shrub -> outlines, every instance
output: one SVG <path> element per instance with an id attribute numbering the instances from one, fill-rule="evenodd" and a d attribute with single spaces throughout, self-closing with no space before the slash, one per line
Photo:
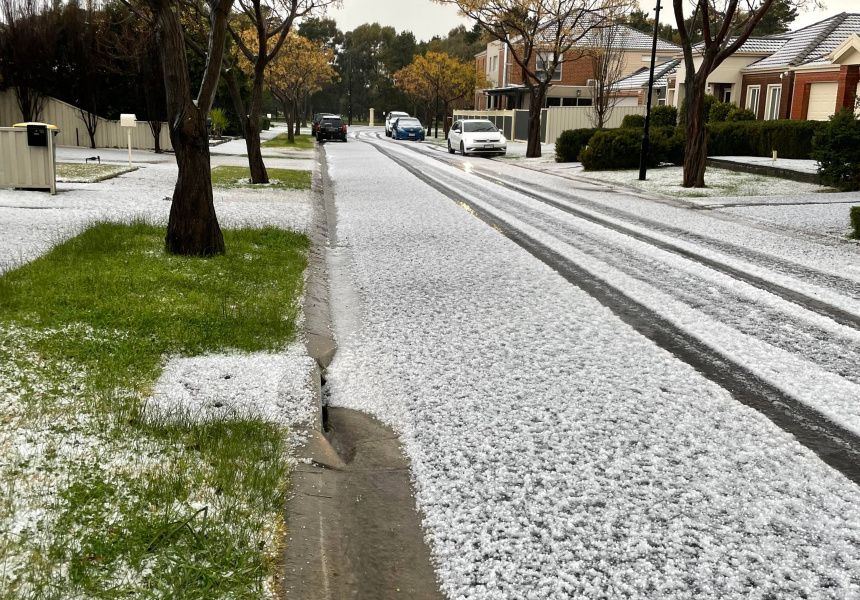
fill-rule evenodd
<path id="1" fill-rule="evenodd" d="M 710 111 L 714 103 L 718 102 L 717 98 L 707 93 L 704 98 L 704 119 L 706 123 L 710 121 Z M 678 126 L 686 126 L 686 113 L 687 99 L 686 97 L 682 100 L 678 115 Z"/>
<path id="2" fill-rule="evenodd" d="M 726 121 L 730 112 L 735 106 L 732 102 L 727 102 L 715 101 L 711 106 L 708 115 L 709 115 L 708 122 L 713 123 L 722 122 Z"/>
<path id="3" fill-rule="evenodd" d="M 678 113 L 677 108 L 667 105 L 659 105 L 652 108 L 650 125 L 652 128 L 667 127 L 675 127 L 677 123 Z"/>
<path id="4" fill-rule="evenodd" d="M 621 128 L 626 129 L 640 128 L 644 128 L 645 122 L 645 116 L 638 114 L 629 114 L 624 116 L 621 124 Z"/>
<path id="5" fill-rule="evenodd" d="M 586 171 L 623 169 L 633 169 L 639 166 L 642 138 L 642 132 L 634 129 L 604 130 L 596 132 L 585 149 L 579 155 Z M 674 164 L 682 164 L 684 154 L 684 142 L 683 131 L 674 127 L 660 127 L 651 131 L 648 167 L 654 167 L 662 163 L 670 162 Z"/>
<path id="6" fill-rule="evenodd" d="M 214 108 L 209 112 L 209 117 L 211 120 L 211 127 L 213 134 L 217 137 L 221 136 L 226 128 L 229 127 L 230 122 L 224 110 L 220 108 Z"/>
<path id="7" fill-rule="evenodd" d="M 707 136 L 707 151 L 709 156 L 756 156 L 769 157 L 775 149 L 781 158 L 809 159 L 812 149 L 813 134 L 825 124 L 814 121 L 784 120 L 772 120 L 770 121 L 737 121 L 710 123 L 706 126 Z"/>
<path id="8" fill-rule="evenodd" d="M 555 146 L 555 158 L 556 162 L 573 162 L 578 160 L 578 157 L 583 148 L 587 146 L 589 141 L 599 129 L 585 129 L 567 130 L 562 133 L 557 140 Z"/>
<path id="9" fill-rule="evenodd" d="M 860 122 L 852 109 L 846 107 L 842 109 L 823 125 L 814 137 L 812 157 L 818 161 L 822 183 L 833 186 L 845 191 L 860 190 Z M 851 210 L 852 221 L 856 232 L 857 223 L 855 215 L 856 207 Z"/>
<path id="10" fill-rule="evenodd" d="M 271 119 L 265 116 L 260 117 L 260 122 L 261 130 L 268 131 L 271 127 Z"/>
<path id="11" fill-rule="evenodd" d="M 850 218 L 853 230 L 851 236 L 855 239 L 860 239 L 860 206 L 855 206 L 850 208 Z"/>
<path id="12" fill-rule="evenodd" d="M 756 121 L 756 114 L 752 111 L 748 109 L 744 109 L 737 107 L 732 107 L 728 113 L 725 120 L 727 122 L 752 121 Z"/>

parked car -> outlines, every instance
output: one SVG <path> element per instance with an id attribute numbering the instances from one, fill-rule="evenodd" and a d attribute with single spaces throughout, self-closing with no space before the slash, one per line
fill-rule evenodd
<path id="1" fill-rule="evenodd" d="M 386 136 L 391 137 L 391 127 L 393 122 L 399 118 L 404 117 L 409 117 L 408 113 L 404 112 L 395 111 L 391 111 L 386 115 L 385 128 L 385 132 Z"/>
<path id="2" fill-rule="evenodd" d="M 329 116 L 338 116 L 330 113 L 318 113 L 314 115 L 311 124 L 311 135 L 316 137 L 316 130 L 319 123 L 324 117 Z"/>
<path id="3" fill-rule="evenodd" d="M 345 142 L 347 141 L 347 127 L 339 116 L 332 116 L 328 115 L 323 117 L 317 126 L 317 132 L 316 136 L 318 141 L 322 143 L 325 140 L 339 139 Z"/>
<path id="4" fill-rule="evenodd" d="M 460 120 L 455 122 L 449 132 L 447 145 L 449 153 L 454 154 L 458 149 L 463 156 L 475 153 L 506 155 L 506 138 L 491 121 L 483 119 L 475 119 L 473 120 Z"/>
<path id="5" fill-rule="evenodd" d="M 425 141 L 425 130 L 418 119 L 411 117 L 400 117 L 392 123 L 391 137 L 396 140 L 404 139 Z"/>

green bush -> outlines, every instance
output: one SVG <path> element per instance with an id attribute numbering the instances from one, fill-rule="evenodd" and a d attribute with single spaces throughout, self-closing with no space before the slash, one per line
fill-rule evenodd
<path id="1" fill-rule="evenodd" d="M 229 126 L 230 122 L 224 110 L 220 108 L 213 108 L 210 112 L 209 117 L 211 120 L 211 128 L 213 133 L 216 137 L 220 137 Z"/>
<path id="2" fill-rule="evenodd" d="M 270 129 L 271 127 L 271 119 L 270 119 L 266 116 L 262 116 L 260 120 L 260 122 L 261 130 L 266 131 Z"/>
<path id="3" fill-rule="evenodd" d="M 667 105 L 659 105 L 652 108 L 650 125 L 652 128 L 667 127 L 675 127 L 677 123 L 678 113 L 677 108 Z"/>
<path id="4" fill-rule="evenodd" d="M 845 191 L 860 190 L 860 122 L 852 109 L 846 107 L 842 109 L 820 128 L 814 137 L 812 157 L 818 161 L 822 183 L 833 186 Z M 857 207 L 851 210 L 852 223 L 856 230 L 860 216 L 856 216 Z"/>
<path id="5" fill-rule="evenodd" d="M 588 171 L 638 168 L 640 158 L 642 139 L 642 131 L 629 128 L 628 129 L 602 130 L 594 134 L 587 147 L 581 152 L 579 157 L 583 164 L 584 169 Z M 684 142 L 683 131 L 674 127 L 660 127 L 651 131 L 648 167 L 655 167 L 662 163 L 682 164 L 684 155 Z"/>
<path id="6" fill-rule="evenodd" d="M 707 151 L 709 156 L 754 156 L 769 157 L 775 149 L 780 158 L 809 159 L 812 152 L 812 142 L 815 132 L 825 126 L 823 122 L 792 120 L 772 120 L 768 121 L 738 121 L 710 123 L 706 126 L 707 134 Z"/>
<path id="7" fill-rule="evenodd" d="M 733 107 L 728 113 L 725 120 L 726 122 L 755 121 L 757 117 L 755 113 L 748 109 L 744 109 L 737 107 Z"/>
<path id="8" fill-rule="evenodd" d="M 710 112 L 714 103 L 718 102 L 718 100 L 714 95 L 706 94 L 704 98 L 704 119 L 706 123 L 710 121 Z M 682 100 L 678 115 L 678 125 L 683 127 L 686 123 L 686 113 L 687 99 L 686 97 Z"/>
<path id="9" fill-rule="evenodd" d="M 725 122 L 730 112 L 735 106 L 732 102 L 727 102 L 715 101 L 711 106 L 708 115 L 708 122 L 712 123 Z"/>
<path id="10" fill-rule="evenodd" d="M 644 128 L 645 123 L 645 119 L 644 115 L 636 114 L 629 114 L 624 116 L 621 125 L 621 129 L 627 129 Z"/>
<path id="11" fill-rule="evenodd" d="M 860 206 L 855 206 L 850 208 L 850 218 L 853 230 L 851 237 L 855 239 L 860 239 Z"/>
<path id="12" fill-rule="evenodd" d="M 588 144 L 593 135 L 600 130 L 596 129 L 577 129 L 562 132 L 555 144 L 555 158 L 556 162 L 573 162 L 577 161 L 580 153 Z"/>

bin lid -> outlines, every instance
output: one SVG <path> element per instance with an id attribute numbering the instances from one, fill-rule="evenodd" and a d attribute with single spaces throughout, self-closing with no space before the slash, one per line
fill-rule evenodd
<path id="1" fill-rule="evenodd" d="M 13 127 L 19 127 L 24 128 L 30 125 L 39 125 L 44 126 L 49 129 L 56 130 L 59 128 L 54 125 L 44 123 L 34 122 L 26 122 L 24 123 L 18 123 L 13 125 Z"/>

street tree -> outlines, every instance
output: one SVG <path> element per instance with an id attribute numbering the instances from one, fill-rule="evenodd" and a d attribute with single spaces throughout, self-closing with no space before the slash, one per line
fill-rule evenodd
<path id="1" fill-rule="evenodd" d="M 192 7 L 177 0 L 122 0 L 132 11 L 154 27 L 164 77 L 170 138 L 175 151 L 178 168 L 178 176 L 173 195 L 164 246 L 168 252 L 181 255 L 208 256 L 225 253 L 223 236 L 214 210 L 206 119 L 212 105 L 219 81 L 233 0 L 205 0 L 205 4 Z M 195 98 L 192 94 L 186 51 L 185 21 L 193 20 L 198 10 L 208 21 L 206 60 L 201 82 Z"/>
<path id="2" fill-rule="evenodd" d="M 438 138 L 438 127 L 439 109 L 442 108 L 442 117 L 447 117 L 451 103 L 474 92 L 478 83 L 483 84 L 483 81 L 478 81 L 474 65 L 468 62 L 459 60 L 446 54 L 428 51 L 425 56 L 416 56 L 411 64 L 397 72 L 394 77 L 397 84 L 409 98 L 418 99 L 422 94 L 431 99 L 434 107 L 435 134 Z M 447 135 L 447 120 L 445 120 L 445 132 Z"/>
<path id="3" fill-rule="evenodd" d="M 262 156 L 260 137 L 260 123 L 267 66 L 277 58 L 289 33 L 296 21 L 318 15 L 329 6 L 339 4 L 340 0 L 238 0 L 239 15 L 227 26 L 240 57 L 240 64 L 246 64 L 246 70 L 252 77 L 250 105 L 245 107 L 240 95 L 231 94 L 239 119 L 243 121 L 242 128 L 245 138 L 252 183 L 268 183 L 268 177 Z"/>
<path id="4" fill-rule="evenodd" d="M 683 54 L 684 76 L 684 91 L 686 103 L 686 148 L 683 172 L 683 187 L 704 187 L 705 163 L 707 154 L 704 106 L 708 76 L 744 44 L 777 0 L 696 0 L 689 17 L 685 15 L 685 0 L 673 0 L 674 13 Z M 806 0 L 790 0 L 794 7 Z"/>
<path id="5" fill-rule="evenodd" d="M 288 138 L 290 142 L 294 141 L 295 128 L 298 118 L 298 110 L 304 100 L 310 95 L 320 90 L 324 84 L 331 81 L 337 74 L 331 65 L 334 57 L 333 50 L 294 33 L 290 33 L 279 56 L 270 63 L 267 75 L 268 86 L 272 93 L 283 105 L 288 124 Z"/>
<path id="6" fill-rule="evenodd" d="M 540 136 L 541 112 L 554 75 L 561 65 L 581 58 L 584 52 L 579 43 L 594 29 L 604 26 L 631 5 L 629 0 L 434 0 L 439 3 L 457 5 L 462 14 L 474 20 L 491 38 L 499 40 L 506 45 L 509 59 L 519 71 L 522 82 L 529 94 L 529 111 L 527 157 L 541 157 Z"/>
<path id="7" fill-rule="evenodd" d="M 589 113 L 590 120 L 595 128 L 602 129 L 611 117 L 614 109 L 621 99 L 617 93 L 618 89 L 616 83 L 623 75 L 625 64 L 624 39 L 626 31 L 622 26 L 611 25 L 594 29 L 590 38 L 590 46 L 587 51 L 587 55 L 591 62 L 593 76 L 589 85 L 593 102 L 592 109 Z"/>

